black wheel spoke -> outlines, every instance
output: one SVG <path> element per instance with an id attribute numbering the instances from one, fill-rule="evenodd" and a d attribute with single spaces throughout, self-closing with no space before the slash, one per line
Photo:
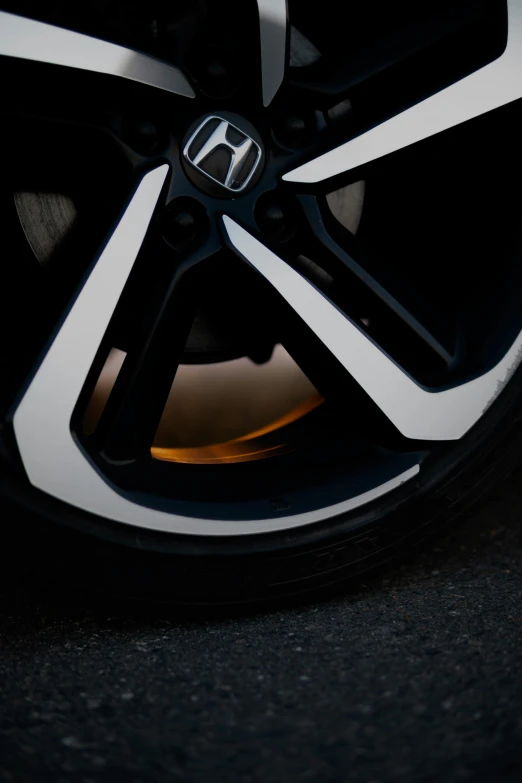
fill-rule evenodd
<path id="1" fill-rule="evenodd" d="M 403 111 L 389 110 L 388 116 L 372 122 L 373 126 L 351 139 L 319 155 L 284 175 L 283 180 L 304 185 L 315 185 L 353 171 L 353 176 L 360 177 L 362 166 L 475 118 L 522 97 L 522 78 L 518 78 L 520 54 L 522 50 L 522 23 L 516 0 L 508 2 L 508 37 L 506 49 L 501 55 L 483 67 L 470 73 L 424 99 L 419 95 L 413 105 L 406 106 Z"/>
<path id="2" fill-rule="evenodd" d="M 351 275 L 344 277 L 343 283 L 348 293 L 353 286 L 353 276 L 359 282 L 357 289 L 351 291 L 350 299 L 358 302 L 359 308 L 366 306 L 370 311 L 372 307 L 372 298 L 379 301 L 388 311 L 394 315 L 449 366 L 455 362 L 457 351 L 457 341 L 455 329 L 451 329 L 446 315 L 438 311 L 415 291 L 409 287 L 407 281 L 397 281 L 389 271 L 386 277 L 381 267 L 381 279 L 377 280 L 365 267 L 363 262 L 364 254 L 360 241 L 338 223 L 328 210 L 322 210 L 314 197 L 302 196 L 300 200 L 312 230 L 309 255 L 318 262 L 322 260 L 329 266 L 346 269 Z M 401 289 L 394 296 L 393 287 Z M 364 319 L 369 320 L 369 314 Z"/>
<path id="3" fill-rule="evenodd" d="M 199 249 L 178 266 L 169 285 L 156 306 L 149 304 L 148 309 L 156 313 L 153 321 L 144 326 L 128 353 L 110 396 L 96 431 L 96 439 L 104 457 L 112 461 L 131 461 L 148 454 L 183 352 L 196 310 L 197 300 L 190 282 L 190 272 L 194 266 L 207 260 L 217 252 L 213 243 Z"/>
<path id="4" fill-rule="evenodd" d="M 441 41 L 447 42 L 455 32 L 487 19 L 488 3 L 471 0 L 462 0 L 456 3 L 437 4 L 425 3 L 422 8 L 391 7 L 376 15 L 372 7 L 342 9 L 347 18 L 340 42 L 330 43 L 311 74 L 295 68 L 292 74 L 292 84 L 313 95 L 316 100 L 327 105 L 334 99 L 340 102 L 353 87 L 400 62 Z"/>

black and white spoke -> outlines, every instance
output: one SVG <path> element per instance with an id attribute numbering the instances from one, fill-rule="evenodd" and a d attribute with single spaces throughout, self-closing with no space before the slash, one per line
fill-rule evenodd
<path id="1" fill-rule="evenodd" d="M 475 424 L 492 402 L 521 359 L 522 349 L 522 332 L 500 362 L 484 375 L 452 388 L 441 390 L 424 389 L 410 377 L 320 291 L 284 261 L 231 219 L 224 216 L 224 224 L 231 242 L 238 254 L 268 280 L 347 371 L 360 385 L 403 435 L 414 440 L 458 440 Z"/>
<path id="2" fill-rule="evenodd" d="M 84 70 L 131 80 L 165 91 L 190 98 L 195 98 L 194 90 L 184 75 L 176 67 L 139 52 L 121 46 L 70 30 L 24 17 L 0 11 L 0 56 L 4 56 Z"/>
<path id="3" fill-rule="evenodd" d="M 317 183 L 352 170 L 475 118 L 522 97 L 522 2 L 518 0 L 507 0 L 508 12 L 508 40 L 504 53 L 496 60 L 443 90 L 351 140 L 283 175 L 285 181 L 297 183 Z"/>
<path id="4" fill-rule="evenodd" d="M 287 18 L 287 9 L 286 0 L 257 0 L 260 23 L 263 103 L 265 107 L 269 106 L 283 82 L 286 64 Z"/>
<path id="5" fill-rule="evenodd" d="M 168 173 L 168 165 L 161 165 L 143 177 L 106 245 L 102 250 L 87 279 L 51 344 L 42 362 L 16 410 L 13 421 L 14 430 L 23 463 L 31 483 L 56 497 L 73 502 L 70 494 L 80 493 L 82 498 L 75 498 L 75 504 L 84 508 L 97 476 L 75 444 L 71 430 L 71 421 L 74 410 L 117 304 L 142 245 Z M 57 393 L 57 379 L 61 379 Z"/>

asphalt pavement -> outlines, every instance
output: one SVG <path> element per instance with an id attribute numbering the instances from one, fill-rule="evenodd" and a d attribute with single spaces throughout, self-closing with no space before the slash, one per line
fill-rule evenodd
<path id="1" fill-rule="evenodd" d="M 4 575 L 0 591 L 0 780 L 62 783 L 207 781 L 257 783 L 304 781 L 347 783 L 506 781 L 520 783 L 522 773 L 522 469 L 446 537 L 408 563 L 392 569 L 352 591 L 319 601 L 238 615 L 192 617 L 165 607 L 151 609 L 110 600 L 99 601 L 73 590 L 27 582 L 25 575 Z"/>

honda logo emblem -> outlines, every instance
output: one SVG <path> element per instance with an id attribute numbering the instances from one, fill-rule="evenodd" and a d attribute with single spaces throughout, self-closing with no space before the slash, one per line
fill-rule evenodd
<path id="1" fill-rule="evenodd" d="M 212 116 L 206 118 L 191 136 L 183 151 L 184 158 L 198 171 L 230 192 L 240 192 L 246 188 L 258 168 L 262 154 L 261 147 L 243 131 L 228 121 L 218 116 Z"/>

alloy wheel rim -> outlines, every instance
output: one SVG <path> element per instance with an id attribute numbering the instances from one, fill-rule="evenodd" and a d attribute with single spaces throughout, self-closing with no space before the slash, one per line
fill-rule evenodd
<path id="1" fill-rule="evenodd" d="M 257 0 L 261 86 L 249 116 L 261 119 L 252 133 L 240 117 L 233 126 L 250 139 L 257 132 L 267 161 L 256 184 L 241 197 L 218 190 L 206 195 L 204 187 L 183 174 L 182 152 L 192 124 L 201 129 L 210 116 L 230 123 L 226 95 L 221 110 L 182 109 L 166 144 L 154 143 L 146 154 L 140 153 L 121 136 L 119 141 L 135 167 L 135 185 L 120 217 L 59 322 L 35 370 L 10 411 L 10 424 L 26 475 L 33 486 L 57 498 L 108 519 L 166 531 L 212 535 L 240 535 L 291 528 L 333 516 L 365 504 L 417 475 L 429 445 L 461 439 L 480 419 L 513 374 L 521 359 L 522 331 L 490 365 L 458 377 L 458 341 L 451 345 L 381 284 L 336 239 L 336 229 L 324 208 L 324 195 L 332 184 L 356 180 L 367 165 L 522 97 L 522 82 L 513 75 L 522 47 L 522 4 L 516 0 L 508 2 L 507 46 L 498 57 L 390 118 L 323 152 L 340 131 L 329 131 L 324 107 L 311 111 L 307 104 L 296 124 L 298 141 L 293 143 L 270 118 L 279 96 L 282 102 L 287 67 L 289 26 L 285 1 Z M 352 483 L 339 473 L 335 492 L 327 491 L 310 509 L 311 492 L 299 502 L 291 495 L 257 498 L 255 511 L 251 502 L 223 504 L 207 518 L 190 509 L 190 503 L 131 489 L 142 454 L 150 461 L 150 446 L 176 367 L 163 361 L 166 335 L 179 329 L 178 350 L 186 337 L 187 324 L 177 320 L 186 291 L 185 281 L 224 249 L 243 268 L 252 269 L 285 314 L 304 325 L 309 338 L 332 362 L 350 377 L 407 442 L 371 479 L 356 475 Z M 161 213 L 189 200 L 202 207 L 191 247 L 175 246 L 176 262 L 164 275 L 165 285 L 156 302 L 156 310 L 126 361 L 96 439 L 87 443 L 77 422 L 106 352 L 109 332 L 133 269 L 143 265 L 143 249 L 151 241 L 164 240 Z M 0 17 L 0 53 L 6 56 L 97 72 L 172 94 L 177 102 L 198 102 L 198 90 L 177 66 L 83 34 L 3 12 Z M 371 292 L 370 299 L 385 307 L 452 372 L 426 384 L 374 337 L 362 318 L 356 321 L 333 292 L 296 264 L 292 252 L 299 232 Z M 275 201 L 288 224 L 281 233 L 262 231 Z M 307 122 L 313 126 L 305 142 L 298 138 Z M 241 518 L 245 506 L 252 506 L 250 517 Z M 145 383 L 153 374 L 158 383 Z"/>

